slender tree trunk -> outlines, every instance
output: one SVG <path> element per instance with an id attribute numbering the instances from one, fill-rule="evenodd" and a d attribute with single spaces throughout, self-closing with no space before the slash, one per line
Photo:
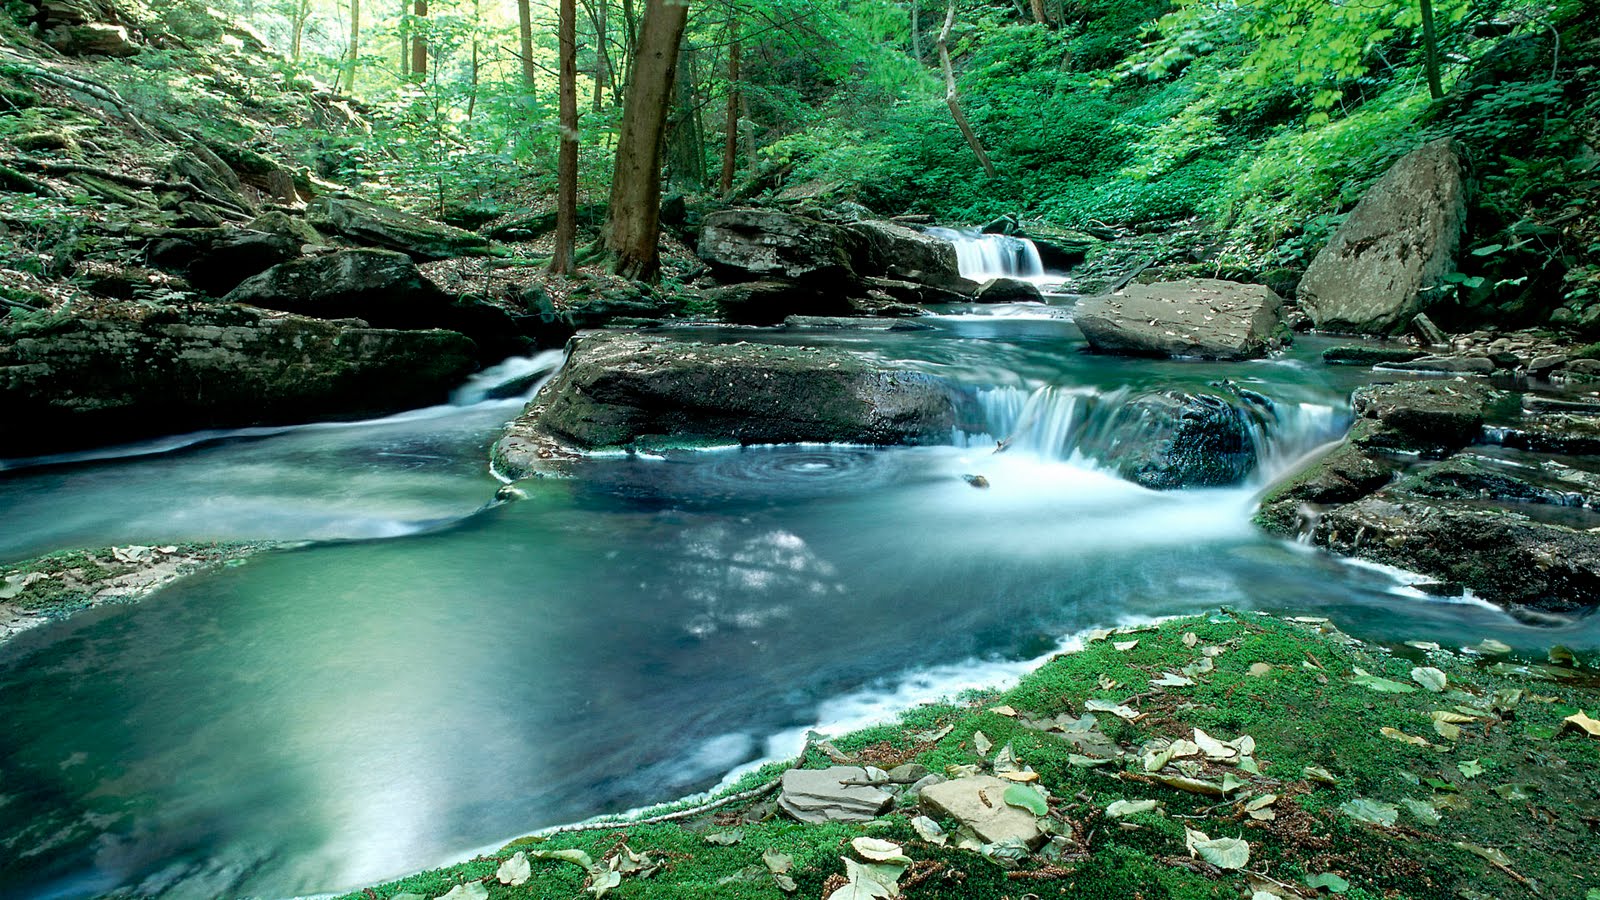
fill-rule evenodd
<path id="1" fill-rule="evenodd" d="M 350 0 L 350 32 L 349 55 L 345 74 L 346 82 L 346 91 L 349 95 L 354 96 L 354 86 L 360 50 L 360 0 Z"/>
<path id="2" fill-rule="evenodd" d="M 597 114 L 603 111 L 604 93 L 614 82 L 609 51 L 608 16 L 608 0 L 598 0 L 593 5 L 591 17 L 596 37 L 596 59 L 592 109 Z"/>
<path id="3" fill-rule="evenodd" d="M 428 43 L 425 31 L 420 30 L 413 38 L 413 48 L 411 64 L 411 76 L 418 81 L 425 81 L 428 68 Z M 417 20 L 424 20 L 428 15 L 428 0 L 415 0 L 414 11 L 414 16 Z M 419 29 L 426 28 L 418 21 Z"/>
<path id="4" fill-rule="evenodd" d="M 294 62 L 298 63 L 301 59 L 303 35 L 310 12 L 310 0 L 301 0 L 296 7 L 292 18 L 291 57 Z"/>
<path id="5" fill-rule="evenodd" d="M 576 49 L 576 15 L 575 0 L 560 0 L 558 18 L 559 68 L 559 118 L 560 132 L 558 162 L 558 203 L 554 253 L 550 265 L 550 272 L 558 274 L 571 274 L 574 269 L 576 235 L 578 158 L 578 131 Z"/>
<path id="6" fill-rule="evenodd" d="M 410 36 L 410 16 L 411 0 L 401 0 L 401 13 L 399 29 L 400 61 L 400 71 L 403 80 L 409 80 L 410 74 L 411 47 Z"/>
<path id="7" fill-rule="evenodd" d="M 619 68 L 624 77 L 620 87 L 620 93 L 624 99 L 631 89 L 631 79 L 633 74 L 634 62 L 638 47 L 638 20 L 633 0 L 623 0 L 622 5 L 624 32 L 624 56 Z"/>
<path id="8" fill-rule="evenodd" d="M 996 176 L 996 170 L 981 142 L 960 107 L 954 73 L 948 46 L 948 39 L 954 23 L 956 10 L 955 0 L 950 0 L 946 18 L 937 43 L 937 47 L 946 84 L 946 101 L 955 122 L 986 173 L 991 178 Z"/>
<path id="9" fill-rule="evenodd" d="M 476 102 L 478 98 L 480 82 L 480 24 L 481 0 L 473 0 L 471 57 L 470 62 L 470 87 L 468 108 L 466 114 L 469 121 L 474 117 Z"/>
<path id="10" fill-rule="evenodd" d="M 703 133 L 699 122 L 696 89 L 697 52 L 691 48 L 681 48 L 675 81 L 675 107 L 668 130 L 668 174 L 670 183 L 678 187 L 698 188 L 704 185 L 706 176 Z"/>
<path id="11" fill-rule="evenodd" d="M 536 71 L 533 59 L 532 21 L 530 0 L 517 0 L 519 20 L 519 52 L 524 86 L 531 90 L 536 82 Z"/>
<path id="12" fill-rule="evenodd" d="M 728 56 L 728 81 L 723 155 L 719 186 L 719 194 L 724 197 L 731 195 L 737 167 L 741 97 L 740 81 L 741 49 L 738 24 L 735 20 L 728 25 L 730 30 Z"/>
<path id="13" fill-rule="evenodd" d="M 1046 12 L 1044 4 L 1044 0 L 1031 0 L 1030 4 L 1033 16 L 1036 23 L 1052 27 L 1052 23 Z"/>
<path id="14" fill-rule="evenodd" d="M 1436 100 L 1444 97 L 1439 67 L 1439 57 L 1432 0 L 1420 0 L 1420 8 L 1423 30 L 1426 73 L 1431 97 Z"/>
<path id="15" fill-rule="evenodd" d="M 639 31 L 618 142 L 604 241 L 616 273 L 635 280 L 654 280 L 659 273 L 660 189 L 660 148 L 671 99 L 679 48 L 687 20 L 688 0 L 647 0 Z"/>
<path id="16" fill-rule="evenodd" d="M 911 41 L 913 57 L 920 63 L 924 59 L 922 46 L 921 17 L 920 4 L 919 0 L 911 0 L 911 9 L 910 13 L 911 23 Z"/>

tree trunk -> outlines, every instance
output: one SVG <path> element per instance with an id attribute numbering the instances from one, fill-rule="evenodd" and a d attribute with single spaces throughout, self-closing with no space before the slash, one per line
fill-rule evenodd
<path id="1" fill-rule="evenodd" d="M 292 17 L 291 57 L 294 62 L 298 63 L 301 57 L 304 29 L 310 13 L 310 0 L 300 0 Z"/>
<path id="2" fill-rule="evenodd" d="M 560 0 L 558 18 L 559 70 L 559 118 L 560 132 L 558 162 L 558 203 L 554 253 L 550 265 L 551 273 L 566 275 L 574 271 L 577 205 L 578 149 L 578 132 L 576 50 L 576 15 L 575 0 Z"/>
<path id="3" fill-rule="evenodd" d="M 1431 97 L 1436 100 L 1444 97 L 1439 67 L 1439 58 L 1432 0 L 1420 0 L 1420 8 L 1424 38 L 1425 68 Z"/>
<path id="4" fill-rule="evenodd" d="M 734 21 L 729 24 L 730 35 L 729 41 L 727 101 L 726 105 L 724 150 L 719 185 L 719 194 L 724 197 L 731 195 L 737 168 L 741 92 L 740 87 L 741 48 L 738 23 Z"/>
<path id="5" fill-rule="evenodd" d="M 411 46 L 410 41 L 410 22 L 409 17 L 411 4 L 411 0 L 401 0 L 401 13 L 399 29 L 400 63 L 400 71 L 403 80 L 409 80 L 410 74 Z"/>
<path id="6" fill-rule="evenodd" d="M 993 164 L 959 105 L 956 82 L 948 46 L 948 39 L 954 23 L 956 10 L 955 0 L 949 0 L 947 15 L 937 43 L 937 47 L 946 84 L 946 102 L 958 127 L 988 176 L 992 178 L 997 174 Z"/>
<path id="7" fill-rule="evenodd" d="M 425 81 L 428 69 L 428 42 L 424 25 L 418 21 L 419 30 L 413 39 L 413 48 L 411 64 L 411 76 L 418 81 Z M 428 0 L 415 0 L 414 17 L 419 20 L 425 19 L 428 14 Z"/>
<path id="8" fill-rule="evenodd" d="M 597 0 L 590 12 L 596 35 L 596 63 L 592 107 L 595 114 L 602 112 L 604 100 L 604 91 L 614 83 L 608 44 L 608 0 Z"/>
<path id="9" fill-rule="evenodd" d="M 350 0 L 350 34 L 349 55 L 346 74 L 346 91 L 349 95 L 354 96 L 354 86 L 360 49 L 360 0 Z"/>
<path id="10" fill-rule="evenodd" d="M 1035 22 L 1042 25 L 1052 26 L 1052 23 L 1046 12 L 1044 4 L 1044 0 L 1031 0 L 1031 9 Z"/>
<path id="11" fill-rule="evenodd" d="M 659 273 L 660 187 L 660 150 L 673 87 L 679 48 L 687 20 L 688 0 L 647 0 L 635 50 L 619 138 L 604 240 L 617 274 L 636 280 L 654 280 Z"/>
<path id="12" fill-rule="evenodd" d="M 478 98 L 480 82 L 480 50 L 479 31 L 481 22 L 480 15 L 481 0 L 473 0 L 471 57 L 470 64 L 470 88 L 468 108 L 466 114 L 469 121 L 474 117 L 476 102 Z"/>
<path id="13" fill-rule="evenodd" d="M 517 0 L 520 39 L 519 50 L 524 86 L 531 90 L 536 82 L 536 70 L 533 59 L 532 19 L 530 5 L 530 0 Z"/>
<path id="14" fill-rule="evenodd" d="M 911 0 L 911 42 L 913 57 L 920 63 L 924 59 L 922 46 L 920 0 Z"/>
<path id="15" fill-rule="evenodd" d="M 682 47 L 675 80 L 675 108 L 668 131 L 668 180 L 675 186 L 694 189 L 704 186 L 706 175 L 703 133 L 701 128 L 695 87 L 697 51 Z"/>

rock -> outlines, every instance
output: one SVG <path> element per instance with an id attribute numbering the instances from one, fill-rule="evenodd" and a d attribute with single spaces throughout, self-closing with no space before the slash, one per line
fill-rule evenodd
<path id="1" fill-rule="evenodd" d="M 1427 355 L 1424 351 L 1413 348 L 1397 346 L 1347 346 L 1328 347 L 1322 354 L 1323 362 L 1332 365 L 1358 365 L 1362 366 L 1385 365 L 1408 362 Z"/>
<path id="2" fill-rule="evenodd" d="M 1419 313 L 1412 319 L 1411 328 L 1425 346 L 1449 346 L 1451 342 L 1449 336 L 1441 329 L 1424 313 Z"/>
<path id="3" fill-rule="evenodd" d="M 1430 142 L 1400 160 L 1368 190 L 1327 245 L 1313 261 L 1299 287 L 1299 303 L 1320 330 L 1389 334 L 1404 328 L 1421 310 L 1423 292 L 1435 286 L 1453 268 L 1465 217 L 1468 190 L 1454 140 L 1447 138 Z"/>
<path id="4" fill-rule="evenodd" d="M 92 22 L 83 24 L 63 25 L 48 29 L 43 35 L 45 42 L 57 51 L 70 56 L 82 56 L 97 55 L 115 57 L 130 57 L 138 54 L 142 48 L 130 35 L 126 27 L 102 22 Z"/>
<path id="5" fill-rule="evenodd" d="M 487 252 L 487 240 L 479 235 L 373 203 L 350 199 L 326 197 L 311 202 L 306 209 L 307 222 L 322 233 L 336 235 L 358 244 L 401 252 L 423 261 L 438 260 Z"/>
<path id="6" fill-rule="evenodd" d="M 349 250 L 282 263 L 248 279 L 226 295 L 225 301 L 329 319 L 359 318 L 374 326 L 389 328 L 441 328 L 458 331 L 476 339 L 486 354 L 500 359 L 526 349 L 517 325 L 505 311 L 487 304 L 455 301 L 422 275 L 411 258 L 401 253 L 379 250 Z"/>
<path id="7" fill-rule="evenodd" d="M 985 843 L 998 843 L 1016 839 L 1035 850 L 1044 843 L 1045 836 L 1039 828 L 1037 819 L 1031 812 L 1005 804 L 1003 797 L 1006 790 L 1015 784 L 991 776 L 974 776 L 961 778 L 924 788 L 919 793 L 921 806 L 933 816 L 954 819 L 968 827 Z"/>
<path id="8" fill-rule="evenodd" d="M 778 806 L 794 818 L 806 823 L 870 821 L 889 811 L 893 804 L 893 796 L 877 787 L 864 784 L 849 784 L 845 782 L 865 782 L 869 780 L 867 770 L 860 767 L 834 766 L 824 770 L 792 769 L 783 774 Z"/>
<path id="9" fill-rule="evenodd" d="M 890 300 L 908 304 L 962 303 L 970 301 L 979 286 L 976 282 L 958 277 L 939 285 L 878 276 L 867 276 L 860 281 L 869 295 L 880 294 Z"/>
<path id="10" fill-rule="evenodd" d="M 281 236 L 293 240 L 300 246 L 321 246 L 327 244 L 326 240 L 316 229 L 303 219 L 290 216 L 280 211 L 270 211 L 250 222 L 247 227 L 252 230 Z"/>
<path id="11" fill-rule="evenodd" d="M 942 287 L 947 286 L 960 277 L 955 247 L 948 242 L 895 223 L 869 220 L 850 224 L 847 229 L 858 238 L 854 262 L 855 271 L 865 275 L 871 274 Z"/>
<path id="12" fill-rule="evenodd" d="M 1258 455 L 1254 437 L 1262 410 L 1236 396 L 1178 391 L 1157 391 L 1134 396 L 1120 404 L 1105 427 L 1080 442 L 1080 451 L 1110 467 L 1124 478 L 1154 490 L 1236 485 L 1255 470 Z"/>
<path id="13" fill-rule="evenodd" d="M 1563 484 L 1560 480 L 1542 477 L 1540 469 L 1524 466 L 1510 467 L 1489 458 L 1466 454 L 1459 454 L 1444 461 L 1427 466 L 1395 483 L 1392 492 L 1448 500 L 1487 500 L 1502 504 L 1532 504 L 1574 507 L 1592 506 L 1597 498 L 1592 492 L 1571 489 L 1575 485 Z"/>
<path id="14" fill-rule="evenodd" d="M 1600 602 L 1600 534 L 1538 521 L 1522 514 L 1465 503 L 1411 497 L 1395 498 L 1379 494 L 1325 513 L 1312 536 L 1315 543 L 1331 550 L 1405 568 L 1445 581 L 1463 584 L 1490 600 L 1556 611 L 1591 608 Z"/>
<path id="15" fill-rule="evenodd" d="M 1438 372 L 1460 374 L 1485 375 L 1494 373 L 1497 367 L 1495 362 L 1489 358 L 1473 356 L 1424 356 L 1408 361 L 1397 361 L 1382 364 L 1387 368 L 1405 371 Z"/>
<path id="16" fill-rule="evenodd" d="M 1308 524 L 1314 526 L 1324 507 L 1356 501 L 1378 490 L 1390 482 L 1398 468 L 1396 463 L 1366 453 L 1353 442 L 1344 442 L 1326 455 L 1309 463 L 1270 490 L 1263 500 L 1255 518 L 1256 523 L 1266 531 L 1290 538 L 1303 534 Z M 1375 422 L 1358 423 L 1358 428 L 1376 426 Z"/>
<path id="17" fill-rule="evenodd" d="M 1481 432 L 1487 408 L 1494 394 L 1486 388 L 1463 381 L 1415 382 L 1371 386 L 1355 391 L 1352 402 L 1358 416 L 1378 422 L 1382 428 L 1357 439 L 1365 446 L 1433 455 L 1446 455 L 1474 441 Z"/>
<path id="18" fill-rule="evenodd" d="M 218 200 L 243 212 L 252 213 L 255 205 L 242 194 L 242 184 L 236 173 L 223 160 L 202 145 L 194 144 L 188 150 L 177 154 L 168 162 L 167 171 L 169 180 L 192 184 Z"/>
<path id="19" fill-rule="evenodd" d="M 1541 375 L 1546 374 L 1566 364 L 1570 358 L 1565 354 L 1548 354 L 1532 358 L 1528 365 L 1528 370 L 1532 373 Z"/>
<path id="20" fill-rule="evenodd" d="M 932 326 L 921 324 L 912 319 L 898 318 L 797 316 L 788 316 L 783 322 L 784 328 L 801 329 L 900 332 L 932 330 Z"/>
<path id="21" fill-rule="evenodd" d="M 771 210 L 753 209 L 729 209 L 710 214 L 704 220 L 698 246 L 699 256 L 725 274 L 745 281 L 774 277 L 792 279 L 833 279 L 852 276 L 850 235 L 843 228 L 806 217 Z"/>
<path id="22" fill-rule="evenodd" d="M 911 763 L 895 767 L 888 772 L 889 779 L 892 783 L 910 785 L 918 782 L 929 775 L 928 768 L 920 764 Z"/>
<path id="23" fill-rule="evenodd" d="M 300 242 L 283 236 L 254 230 L 222 227 L 218 228 L 172 230 L 160 235 L 149 246 L 146 252 L 152 264 L 181 273 L 195 288 L 216 297 L 225 295 L 246 279 L 300 255 Z"/>
<path id="24" fill-rule="evenodd" d="M 1098 352 L 1233 360 L 1260 357 L 1281 345 L 1282 298 L 1265 287 L 1206 279 L 1198 279 L 1145 285 L 1132 285 L 1118 294 L 1085 298 L 1079 302 L 1074 318 L 1092 348 Z"/>
<path id="25" fill-rule="evenodd" d="M 1011 303 L 1043 303 L 1043 295 L 1035 285 L 1026 281 L 1004 277 L 990 279 L 980 285 L 974 297 L 975 302 L 988 304 Z"/>
<path id="26" fill-rule="evenodd" d="M 848 301 L 838 290 L 829 291 L 801 282 L 773 279 L 763 279 L 730 285 L 705 291 L 705 298 L 715 304 L 724 319 L 739 324 L 766 325 L 777 324 L 794 315 L 824 316 L 845 314 L 850 311 Z"/>
<path id="27" fill-rule="evenodd" d="M 136 305 L 111 305 L 44 325 L 16 325 L 0 330 L 0 420 L 28 425 L 0 430 L 0 457 L 26 456 L 129 441 L 164 433 L 385 414 L 444 401 L 475 366 L 476 347 L 464 336 L 447 331 L 390 331 L 267 312 L 246 307 L 209 305 L 156 309 Z"/>
<path id="28" fill-rule="evenodd" d="M 1485 429 L 1486 436 L 1493 443 L 1516 449 L 1534 452 L 1579 456 L 1600 454 L 1600 416 L 1590 413 L 1553 412 L 1547 413 L 1524 414 L 1514 425 Z"/>
<path id="29" fill-rule="evenodd" d="M 568 362 L 511 427 L 498 452 L 509 478 L 549 439 L 581 449 L 626 445 L 650 436 L 685 442 L 713 441 L 764 444 L 808 442 L 886 445 L 939 443 L 948 439 L 956 420 L 953 389 L 935 377 L 888 367 L 844 350 L 756 344 L 719 344 L 656 336 L 601 332 L 580 336 L 569 344 Z"/>

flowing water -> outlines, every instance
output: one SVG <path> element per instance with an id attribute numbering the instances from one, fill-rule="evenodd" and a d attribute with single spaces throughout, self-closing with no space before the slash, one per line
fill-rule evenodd
<path id="1" fill-rule="evenodd" d="M 1600 647 L 1592 622 L 1537 630 L 1480 603 L 1425 599 L 1401 574 L 1346 562 L 1256 533 L 1248 521 L 1262 483 L 1346 425 L 1345 398 L 1361 374 L 1316 364 L 1313 345 L 1274 361 L 1220 364 L 1120 360 L 1083 355 L 1081 336 L 1063 319 L 947 317 L 927 333 L 784 335 L 772 340 L 842 343 L 964 384 L 980 414 L 943 447 L 881 449 L 835 446 L 770 447 L 590 459 L 576 480 L 527 482 L 525 499 L 495 507 L 485 448 L 521 401 L 492 398 L 526 388 L 550 360 L 520 362 L 447 406 L 374 422 L 208 435 L 70 460 L 36 460 L 0 473 L 0 560 L 66 547 L 226 538 L 312 541 L 178 583 L 135 606 L 100 607 L 0 644 L 0 896 L 44 899 L 118 893 L 166 897 L 287 896 L 345 889 L 457 858 L 529 830 L 704 790 L 735 768 L 796 751 L 809 725 L 856 726 L 923 699 L 1012 678 L 1086 628 L 1220 607 L 1328 615 L 1358 637 L 1466 643 L 1493 636 L 1532 653 L 1554 643 Z M 1100 471 L 1079 438 L 1108 421 L 1124 391 L 1203 384 L 1224 377 L 1271 397 L 1278 412 L 1261 434 L 1262 476 L 1239 489 L 1153 493 Z M 751 331 L 701 332 L 708 339 L 753 340 Z M 991 487 L 974 490 L 961 476 L 984 475 Z"/>
<path id="2" fill-rule="evenodd" d="M 956 250 L 960 275 L 980 282 L 997 276 L 1029 280 L 1044 280 L 1047 275 L 1037 246 L 1029 239 L 1005 235 L 984 234 L 974 230 L 935 227 L 926 229 L 926 233 L 952 243 Z"/>

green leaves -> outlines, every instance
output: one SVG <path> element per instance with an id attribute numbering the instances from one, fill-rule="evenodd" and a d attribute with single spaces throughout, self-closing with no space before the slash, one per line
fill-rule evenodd
<path id="1" fill-rule="evenodd" d="M 1191 855 L 1210 863 L 1220 869 L 1227 871 L 1242 869 L 1247 865 L 1250 857 L 1250 849 L 1247 842 L 1238 838 L 1222 838 L 1212 839 L 1202 832 L 1186 828 L 1186 845 Z"/>
<path id="2" fill-rule="evenodd" d="M 1373 675 L 1358 667 L 1356 667 L 1353 676 L 1348 680 L 1352 683 L 1382 693 L 1414 693 L 1418 689 L 1414 686 Z"/>
<path id="3" fill-rule="evenodd" d="M 1026 810 L 1037 816 L 1047 815 L 1049 811 L 1048 800 L 1035 789 L 1027 785 L 1017 784 L 1007 788 L 1003 795 L 1003 799 L 1006 804 Z"/>
<path id="4" fill-rule="evenodd" d="M 1395 825 L 1399 811 L 1396 805 L 1364 798 L 1357 798 L 1342 803 L 1339 808 L 1345 815 L 1363 823 L 1387 828 Z"/>
<path id="5" fill-rule="evenodd" d="M 1311 888 L 1324 890 L 1334 894 L 1341 894 L 1349 891 L 1350 885 L 1348 881 L 1334 873 L 1322 873 L 1314 875 L 1306 876 L 1305 883 Z"/>

